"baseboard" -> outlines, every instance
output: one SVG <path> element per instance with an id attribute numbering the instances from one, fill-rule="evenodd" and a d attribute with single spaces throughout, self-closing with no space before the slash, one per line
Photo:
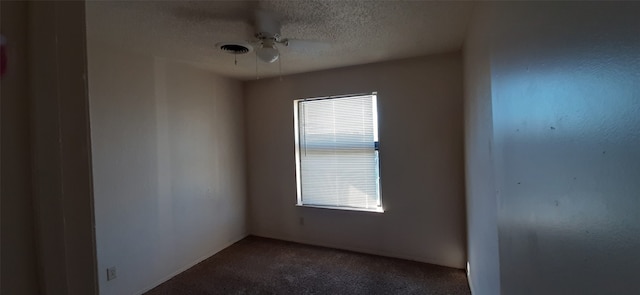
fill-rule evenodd
<path id="1" fill-rule="evenodd" d="M 183 272 L 201 262 L 207 259 L 237 242 L 243 239 L 249 235 L 248 233 L 243 233 L 240 237 L 218 247 L 209 253 L 195 260 L 195 261 L 184 266 L 174 272 L 163 278 L 154 283 L 150 286 L 143 289 L 133 294 L 140 295 L 151 290 L 152 289 L 169 280 L 175 276 Z"/>
<path id="2" fill-rule="evenodd" d="M 470 290 L 472 295 L 474 294 L 474 290 L 472 281 L 471 279 L 470 266 L 469 262 L 467 262 L 466 271 L 468 283 Z"/>
<path id="3" fill-rule="evenodd" d="M 251 232 L 250 235 L 287 241 L 304 244 L 317 246 L 338 249 L 373 255 L 395 258 L 437 265 L 457 269 L 465 269 L 459 267 L 438 263 L 417 255 L 410 255 L 401 253 L 378 250 L 374 249 L 355 247 L 344 245 L 329 243 L 308 239 L 302 239 L 282 234 L 260 231 L 262 232 Z"/>

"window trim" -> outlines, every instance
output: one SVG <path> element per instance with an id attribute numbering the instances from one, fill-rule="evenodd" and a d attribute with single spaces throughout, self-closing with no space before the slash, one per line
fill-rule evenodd
<path id="1" fill-rule="evenodd" d="M 293 104 L 294 118 L 293 122 L 294 128 L 294 146 L 296 177 L 296 196 L 297 200 L 296 207 L 301 207 L 346 211 L 366 212 L 381 213 L 385 212 L 382 200 L 382 190 L 380 180 L 381 177 L 379 141 L 380 142 L 378 131 L 378 117 L 377 92 L 371 92 L 369 93 L 361 93 L 342 95 L 294 99 Z M 299 102 L 333 99 L 353 97 L 357 97 L 358 96 L 373 96 L 374 118 L 374 131 L 378 138 L 374 143 L 376 152 L 378 153 L 378 165 L 377 169 L 378 175 L 377 183 L 378 189 L 378 200 L 380 204 L 377 208 L 365 208 L 341 206 L 329 206 L 304 204 L 302 201 L 301 172 L 301 163 L 300 138 L 299 117 L 300 113 Z"/>

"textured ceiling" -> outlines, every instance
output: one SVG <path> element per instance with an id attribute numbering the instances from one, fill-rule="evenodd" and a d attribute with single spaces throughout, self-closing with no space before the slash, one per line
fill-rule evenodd
<path id="1" fill-rule="evenodd" d="M 214 45 L 219 42 L 253 40 L 252 14 L 257 8 L 277 14 L 282 22 L 282 37 L 329 42 L 331 46 L 320 50 L 295 50 L 280 45 L 282 74 L 289 74 L 425 55 L 457 50 L 461 47 L 473 4 L 468 2 L 420 1 L 306 1 L 103 1 L 87 2 L 87 32 L 89 40 L 93 43 L 119 47 L 133 51 L 150 53 L 156 56 L 183 61 L 212 71 L 224 76 L 246 80 L 256 78 L 256 59 L 253 53 L 237 56 L 238 62 L 235 66 L 233 55 L 219 51 Z M 259 61 L 257 67 L 259 77 L 277 76 L 280 68 L 278 62 L 269 64 Z"/>

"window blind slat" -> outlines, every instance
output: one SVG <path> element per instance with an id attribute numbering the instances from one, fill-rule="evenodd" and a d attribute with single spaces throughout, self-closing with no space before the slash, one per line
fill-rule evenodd
<path id="1" fill-rule="evenodd" d="M 378 167 L 377 152 L 375 148 L 376 135 L 374 129 L 374 118 L 373 95 L 307 101 L 300 101 L 298 118 L 299 132 L 301 199 L 304 205 L 313 205 L 375 209 L 379 208 Z"/>

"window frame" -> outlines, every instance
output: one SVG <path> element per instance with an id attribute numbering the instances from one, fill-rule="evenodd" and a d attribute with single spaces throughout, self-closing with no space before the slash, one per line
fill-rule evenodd
<path id="1" fill-rule="evenodd" d="M 368 93 L 363 93 L 331 96 L 308 98 L 304 98 L 294 99 L 293 104 L 294 122 L 294 143 L 295 147 L 294 152 L 295 156 L 296 182 L 296 195 L 297 199 L 296 206 L 301 207 L 326 209 L 348 211 L 356 211 L 380 213 L 385 213 L 382 200 L 382 194 L 380 160 L 380 141 L 378 127 L 379 127 L 378 118 L 377 92 L 372 92 Z M 355 97 L 359 96 L 372 96 L 373 101 L 372 104 L 374 109 L 373 113 L 374 143 L 374 149 L 376 153 L 376 171 L 377 177 L 376 181 L 378 198 L 378 204 L 377 208 L 368 208 L 337 206 L 329 206 L 304 204 L 302 198 L 301 167 L 300 132 L 299 120 L 300 118 L 300 110 L 299 106 L 301 102 L 319 100 L 324 100 Z"/>

